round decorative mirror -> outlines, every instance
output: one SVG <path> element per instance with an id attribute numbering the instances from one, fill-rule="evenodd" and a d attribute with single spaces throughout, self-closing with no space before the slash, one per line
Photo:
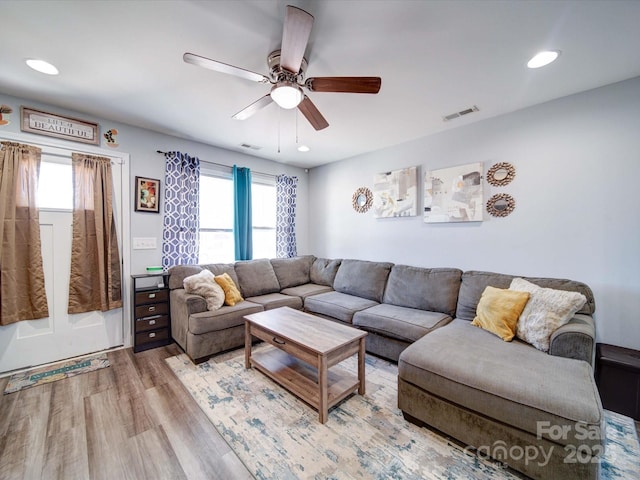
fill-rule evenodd
<path id="1" fill-rule="evenodd" d="M 486 208 L 489 214 L 496 217 L 504 217 L 510 214 L 514 210 L 515 206 L 515 200 L 511 195 L 502 193 L 493 195 L 487 202 Z"/>
<path id="2" fill-rule="evenodd" d="M 371 207 L 373 203 L 373 197 L 372 193 L 368 188 L 364 187 L 360 187 L 354 192 L 352 199 L 352 203 L 354 210 L 360 213 L 364 213 L 368 211 Z"/>
<path id="3" fill-rule="evenodd" d="M 489 184 L 493 186 L 505 186 L 509 184 L 515 177 L 515 168 L 512 164 L 505 162 L 495 163 L 488 171 L 486 177 Z"/>

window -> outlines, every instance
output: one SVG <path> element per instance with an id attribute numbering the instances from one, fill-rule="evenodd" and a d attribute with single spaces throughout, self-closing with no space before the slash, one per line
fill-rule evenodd
<path id="1" fill-rule="evenodd" d="M 276 186 L 252 182 L 252 220 L 253 258 L 274 258 L 276 255 Z"/>
<path id="2" fill-rule="evenodd" d="M 41 162 L 39 177 L 37 197 L 38 208 L 43 209 L 66 210 L 73 210 L 73 181 L 71 164 L 60 163 L 51 161 L 47 161 L 43 158 Z"/>
<path id="3" fill-rule="evenodd" d="M 235 261 L 233 229 L 234 216 L 233 197 L 233 182 L 230 176 L 215 175 L 202 173 L 200 177 L 200 219 L 199 264 L 216 263 L 231 263 Z M 253 258 L 272 258 L 276 256 L 276 188 L 274 184 L 259 182 L 253 180 L 252 185 Z"/>

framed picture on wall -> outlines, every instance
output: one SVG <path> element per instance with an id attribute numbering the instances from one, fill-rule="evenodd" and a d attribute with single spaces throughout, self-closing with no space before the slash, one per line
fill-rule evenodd
<path id="1" fill-rule="evenodd" d="M 160 180 L 135 176 L 135 211 L 159 213 L 160 185 Z"/>

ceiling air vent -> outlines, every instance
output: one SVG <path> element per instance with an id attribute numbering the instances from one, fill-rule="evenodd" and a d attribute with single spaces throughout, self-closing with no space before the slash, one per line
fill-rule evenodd
<path id="1" fill-rule="evenodd" d="M 447 115 L 443 117 L 443 121 L 449 121 L 462 116 L 475 112 L 479 111 L 478 107 L 474 105 L 474 106 L 471 107 L 464 110 Z"/>
<path id="2" fill-rule="evenodd" d="M 256 146 L 244 143 L 239 145 L 243 148 L 245 148 L 255 150 L 260 150 L 261 148 L 260 146 Z"/>

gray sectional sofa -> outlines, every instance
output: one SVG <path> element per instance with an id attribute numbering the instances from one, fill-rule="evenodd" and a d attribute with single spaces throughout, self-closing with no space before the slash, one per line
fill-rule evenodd
<path id="1" fill-rule="evenodd" d="M 588 301 L 571 321 L 554 332 L 548 354 L 516 339 L 506 343 L 490 332 L 471 325 L 482 293 L 486 287 L 508 288 L 514 276 L 449 268 L 426 268 L 350 259 L 340 260 L 305 256 L 287 259 L 263 259 L 224 264 L 172 267 L 169 280 L 173 338 L 195 362 L 217 353 L 244 345 L 244 315 L 281 306 L 303 309 L 318 316 L 349 324 L 368 331 L 366 351 L 398 362 L 398 405 L 408 421 L 436 429 L 465 445 L 468 451 L 491 456 L 534 478 L 565 478 L 598 479 L 599 455 L 603 452 L 604 417 L 592 370 L 595 352 L 594 298 L 591 289 L 583 283 L 559 279 L 521 277 L 542 287 L 581 292 Z M 244 301 L 212 312 L 207 310 L 203 297 L 187 294 L 182 287 L 183 279 L 207 268 L 217 275 L 227 272 L 240 288 Z"/>

